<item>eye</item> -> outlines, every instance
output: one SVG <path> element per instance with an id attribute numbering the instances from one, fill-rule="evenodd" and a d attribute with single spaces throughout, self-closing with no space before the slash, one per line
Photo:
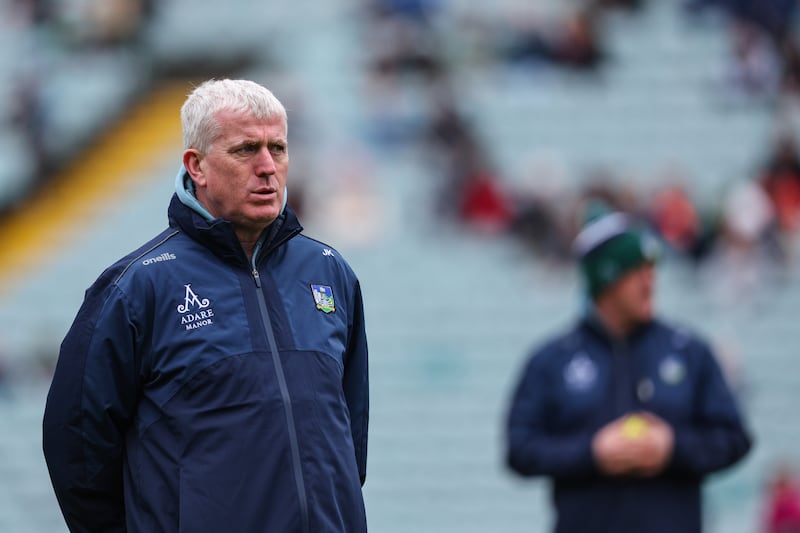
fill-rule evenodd
<path id="1" fill-rule="evenodd" d="M 249 154 L 254 153 L 258 151 L 259 147 L 257 143 L 248 143 L 236 148 L 236 152 L 244 154 Z"/>
<path id="2" fill-rule="evenodd" d="M 270 150 L 273 154 L 278 155 L 282 155 L 286 153 L 287 151 L 287 145 L 283 143 L 274 143 L 270 144 Z"/>

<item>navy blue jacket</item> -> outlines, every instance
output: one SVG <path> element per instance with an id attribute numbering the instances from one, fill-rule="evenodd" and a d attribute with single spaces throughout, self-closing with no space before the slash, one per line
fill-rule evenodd
<path id="1" fill-rule="evenodd" d="M 365 532 L 366 520 L 361 488 L 366 474 L 368 406 L 367 347 L 359 281 L 336 251 L 301 234 L 301 226 L 289 208 L 265 233 L 250 264 L 227 220 L 208 220 L 174 196 L 169 209 L 170 228 L 106 270 L 86 293 L 82 307 L 63 342 L 44 415 L 44 451 L 55 492 L 69 528 L 75 532 L 120 532 Z"/>
<path id="2" fill-rule="evenodd" d="M 646 324 L 625 341 L 613 340 L 595 321 L 586 319 L 566 333 L 546 343 L 528 361 L 512 399 L 507 421 L 507 462 L 514 471 L 525 476 L 547 476 L 551 478 L 557 533 L 696 533 L 702 531 L 701 484 L 705 475 L 733 464 L 747 453 L 752 444 L 732 395 L 708 345 L 686 330 L 672 328 L 658 321 Z M 650 411 L 670 424 L 674 432 L 674 451 L 666 470 L 654 478 L 606 477 L 596 468 L 591 449 L 592 437 L 602 426 L 626 414 L 638 411 Z"/>

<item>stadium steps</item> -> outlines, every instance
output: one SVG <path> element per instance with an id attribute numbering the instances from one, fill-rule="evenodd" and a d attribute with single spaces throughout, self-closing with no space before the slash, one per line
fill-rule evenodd
<path id="1" fill-rule="evenodd" d="M 185 97 L 189 84 L 184 81 L 174 81 L 156 87 L 106 132 L 80 157 L 25 203 L 0 226 L 0 242 L 4 243 L 0 251 L 0 295 L 23 274 L 27 274 L 45 261 L 47 256 L 56 253 L 69 241 L 68 234 L 82 231 L 87 224 L 92 224 L 112 210 L 139 184 L 133 178 L 139 176 L 154 164 L 162 154 L 176 151 L 180 145 L 180 123 L 177 112 Z"/>

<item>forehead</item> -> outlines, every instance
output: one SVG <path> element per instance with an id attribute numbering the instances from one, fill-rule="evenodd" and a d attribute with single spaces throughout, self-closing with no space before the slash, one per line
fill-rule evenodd
<path id="1" fill-rule="evenodd" d="M 285 119 L 278 115 L 267 118 L 258 118 L 250 114 L 225 110 L 221 110 L 214 115 L 218 128 L 218 134 L 215 141 L 234 142 L 238 140 L 256 139 L 269 140 L 285 140 L 287 132 L 287 125 Z"/>
<path id="2" fill-rule="evenodd" d="M 633 268 L 622 274 L 615 284 L 610 288 L 619 287 L 619 291 L 623 291 L 627 288 L 639 285 L 647 279 L 641 275 L 643 271 L 654 271 L 654 265 L 651 263 L 643 263 L 643 264 Z"/>

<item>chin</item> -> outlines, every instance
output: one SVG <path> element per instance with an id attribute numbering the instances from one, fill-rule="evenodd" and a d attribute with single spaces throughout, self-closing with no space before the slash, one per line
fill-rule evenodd
<path id="1" fill-rule="evenodd" d="M 258 223 L 268 225 L 278 218 L 280 214 L 280 210 L 278 209 L 268 208 L 270 209 L 260 209 L 250 215 L 250 219 Z"/>

